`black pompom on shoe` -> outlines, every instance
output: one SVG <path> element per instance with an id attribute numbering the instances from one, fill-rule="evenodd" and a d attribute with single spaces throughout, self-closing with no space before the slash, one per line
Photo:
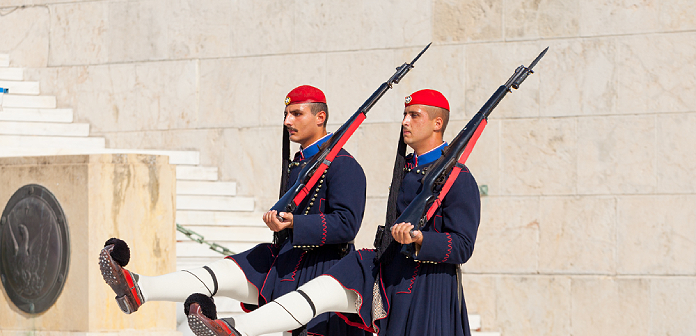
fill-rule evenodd
<path id="1" fill-rule="evenodd" d="M 203 315 L 208 318 L 212 320 L 216 320 L 217 316 L 216 307 L 214 302 L 211 298 L 206 295 L 199 293 L 194 293 L 187 298 L 184 304 L 184 309 L 187 316 L 189 315 L 189 309 L 191 304 L 196 303 L 200 305 Z"/>
<path id="2" fill-rule="evenodd" d="M 117 238 L 109 238 L 104 245 L 104 247 L 110 245 L 114 245 L 114 247 L 110 254 L 112 259 L 116 262 L 122 267 L 126 266 L 129 262 L 130 258 L 130 250 L 126 242 Z"/>

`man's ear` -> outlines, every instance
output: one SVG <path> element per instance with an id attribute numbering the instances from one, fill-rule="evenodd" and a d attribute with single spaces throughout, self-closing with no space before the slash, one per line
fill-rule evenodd
<path id="1" fill-rule="evenodd" d="M 318 112 L 315 117 L 317 126 L 324 126 L 325 128 L 326 116 L 326 112 L 322 110 L 323 111 Z"/>
<path id="2" fill-rule="evenodd" d="M 444 123 L 443 118 L 438 116 L 434 120 L 434 129 L 432 130 L 440 132 L 442 131 L 443 121 Z"/>

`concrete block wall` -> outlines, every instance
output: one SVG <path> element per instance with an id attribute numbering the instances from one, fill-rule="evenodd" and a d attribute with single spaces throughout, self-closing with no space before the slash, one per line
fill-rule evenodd
<path id="1" fill-rule="evenodd" d="M 238 181 L 238 195 L 254 196 L 259 211 L 270 206 L 277 196 L 283 98 L 296 85 L 312 84 L 325 90 L 330 106 L 330 129 L 336 129 L 400 64 L 411 59 L 426 43 L 435 42 L 410 74 L 378 103 L 346 147 L 366 168 L 369 206 L 358 244 L 369 246 L 375 225 L 382 223 L 404 95 L 424 87 L 439 89 L 451 100 L 452 118 L 447 137 L 452 138 L 517 66 L 529 63 L 546 45 L 551 47 L 531 78 L 499 104 L 468 163 L 480 185 L 488 185 L 489 195 L 483 197 L 482 221 L 473 258 L 464 266 L 466 299 L 471 312 L 481 315 L 483 330 L 500 331 L 505 335 L 568 335 L 585 334 L 690 335 L 696 327 L 696 205 L 696 3 L 690 0 L 540 0 L 319 1 L 185 0 L 4 0 L 0 6 L 1 51 L 27 70 L 24 75 L 41 82 L 42 91 L 57 97 L 58 107 L 73 107 L 76 122 L 90 123 L 92 134 L 105 137 L 110 147 L 186 149 L 200 150 L 202 165 L 219 167 L 220 179 Z"/>

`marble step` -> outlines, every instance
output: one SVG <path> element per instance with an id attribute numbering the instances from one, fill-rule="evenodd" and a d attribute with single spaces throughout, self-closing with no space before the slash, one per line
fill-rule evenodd
<path id="1" fill-rule="evenodd" d="M 15 121 L 38 122 L 52 122 L 69 123 L 73 122 L 73 110 L 69 108 L 63 109 L 42 109 L 12 108 L 3 108 L 0 112 L 0 121 Z"/>
<path id="2" fill-rule="evenodd" d="M 197 210 L 220 211 L 254 211 L 254 198 L 250 197 L 215 196 L 199 195 L 177 195 L 176 202 L 177 210 Z"/>
<path id="3" fill-rule="evenodd" d="M 85 137 L 89 136 L 90 125 L 85 123 L 54 123 L 30 122 L 0 121 L 0 134 L 11 135 L 26 135 L 49 136 L 62 136 Z"/>
<path id="4" fill-rule="evenodd" d="M 37 96 L 15 95 L 10 92 L 10 94 L 5 94 L 3 98 L 2 107 L 5 108 L 38 108 L 47 109 L 56 108 L 56 96 Z M 0 67 L 0 71 L 2 70 Z"/>
<path id="5" fill-rule="evenodd" d="M 40 86 L 39 82 L 27 81 L 16 81 L 0 80 L 0 87 L 9 89 L 9 94 L 37 95 L 41 94 L 40 93 Z"/>
<path id="6" fill-rule="evenodd" d="M 177 181 L 176 186 L 176 191 L 178 195 L 208 195 L 231 196 L 236 196 L 236 182 L 201 181 Z"/>
<path id="7" fill-rule="evenodd" d="M 270 240 L 274 233 L 267 227 L 233 227 L 211 226 L 184 226 L 188 229 L 190 229 L 198 234 L 203 236 L 206 241 L 213 242 L 220 244 L 224 242 L 226 243 L 245 242 L 261 242 Z M 176 235 L 176 239 L 182 241 L 189 238 L 182 233 L 177 231 Z"/>
<path id="8" fill-rule="evenodd" d="M 9 67 L 9 54 L 0 54 L 0 67 Z"/>
<path id="9" fill-rule="evenodd" d="M 23 79 L 23 70 L 22 68 L 18 68 L 0 67 L 0 80 L 22 81 Z"/>
<path id="10" fill-rule="evenodd" d="M 91 150 L 105 147 L 105 139 L 100 137 L 68 137 L 46 136 L 33 136 L 11 135 L 0 135 L 0 152 L 11 151 L 18 151 L 20 152 L 24 150 L 35 153 L 44 152 L 48 153 L 40 155 L 56 155 L 61 154 L 60 150 L 78 149 L 83 150 L 89 149 Z"/>
<path id="11" fill-rule="evenodd" d="M 267 228 L 262 219 L 263 213 L 257 212 L 239 212 L 217 211 L 196 211 L 178 210 L 176 213 L 176 222 L 181 225 L 187 226 L 191 226 L 194 231 L 196 229 L 192 226 L 197 226 L 201 225 L 206 226 L 233 226 L 237 227 L 246 226 Z"/>
<path id="12" fill-rule="evenodd" d="M 71 146 L 42 147 L 36 145 L 26 148 L 18 147 L 14 148 L 2 147 L 2 136 L 0 136 L 0 157 L 7 156 L 41 156 L 64 155 L 112 154 L 134 154 L 157 155 L 168 155 L 170 164 L 197 164 L 199 159 L 199 152 L 175 151 L 161 151 L 149 150 L 127 149 L 120 149 L 104 148 L 104 143 L 103 138 L 72 138 L 83 140 L 96 140 L 102 142 L 97 146 L 87 147 L 83 144 L 70 144 Z M 51 137 L 40 137 L 43 138 L 53 138 Z"/>
<path id="13" fill-rule="evenodd" d="M 218 167 L 188 166 L 176 166 L 176 174 L 177 180 L 207 181 L 216 181 L 218 178 Z"/>

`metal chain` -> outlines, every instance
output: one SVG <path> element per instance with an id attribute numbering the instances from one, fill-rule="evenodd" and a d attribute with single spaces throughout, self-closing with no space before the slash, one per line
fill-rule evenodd
<path id="1" fill-rule="evenodd" d="M 193 241 L 203 244 L 208 245 L 210 249 L 221 254 L 226 256 L 235 254 L 237 254 L 223 246 L 216 243 L 212 243 L 205 240 L 204 236 L 184 227 L 180 224 L 176 224 L 177 231 L 181 232 Z"/>

